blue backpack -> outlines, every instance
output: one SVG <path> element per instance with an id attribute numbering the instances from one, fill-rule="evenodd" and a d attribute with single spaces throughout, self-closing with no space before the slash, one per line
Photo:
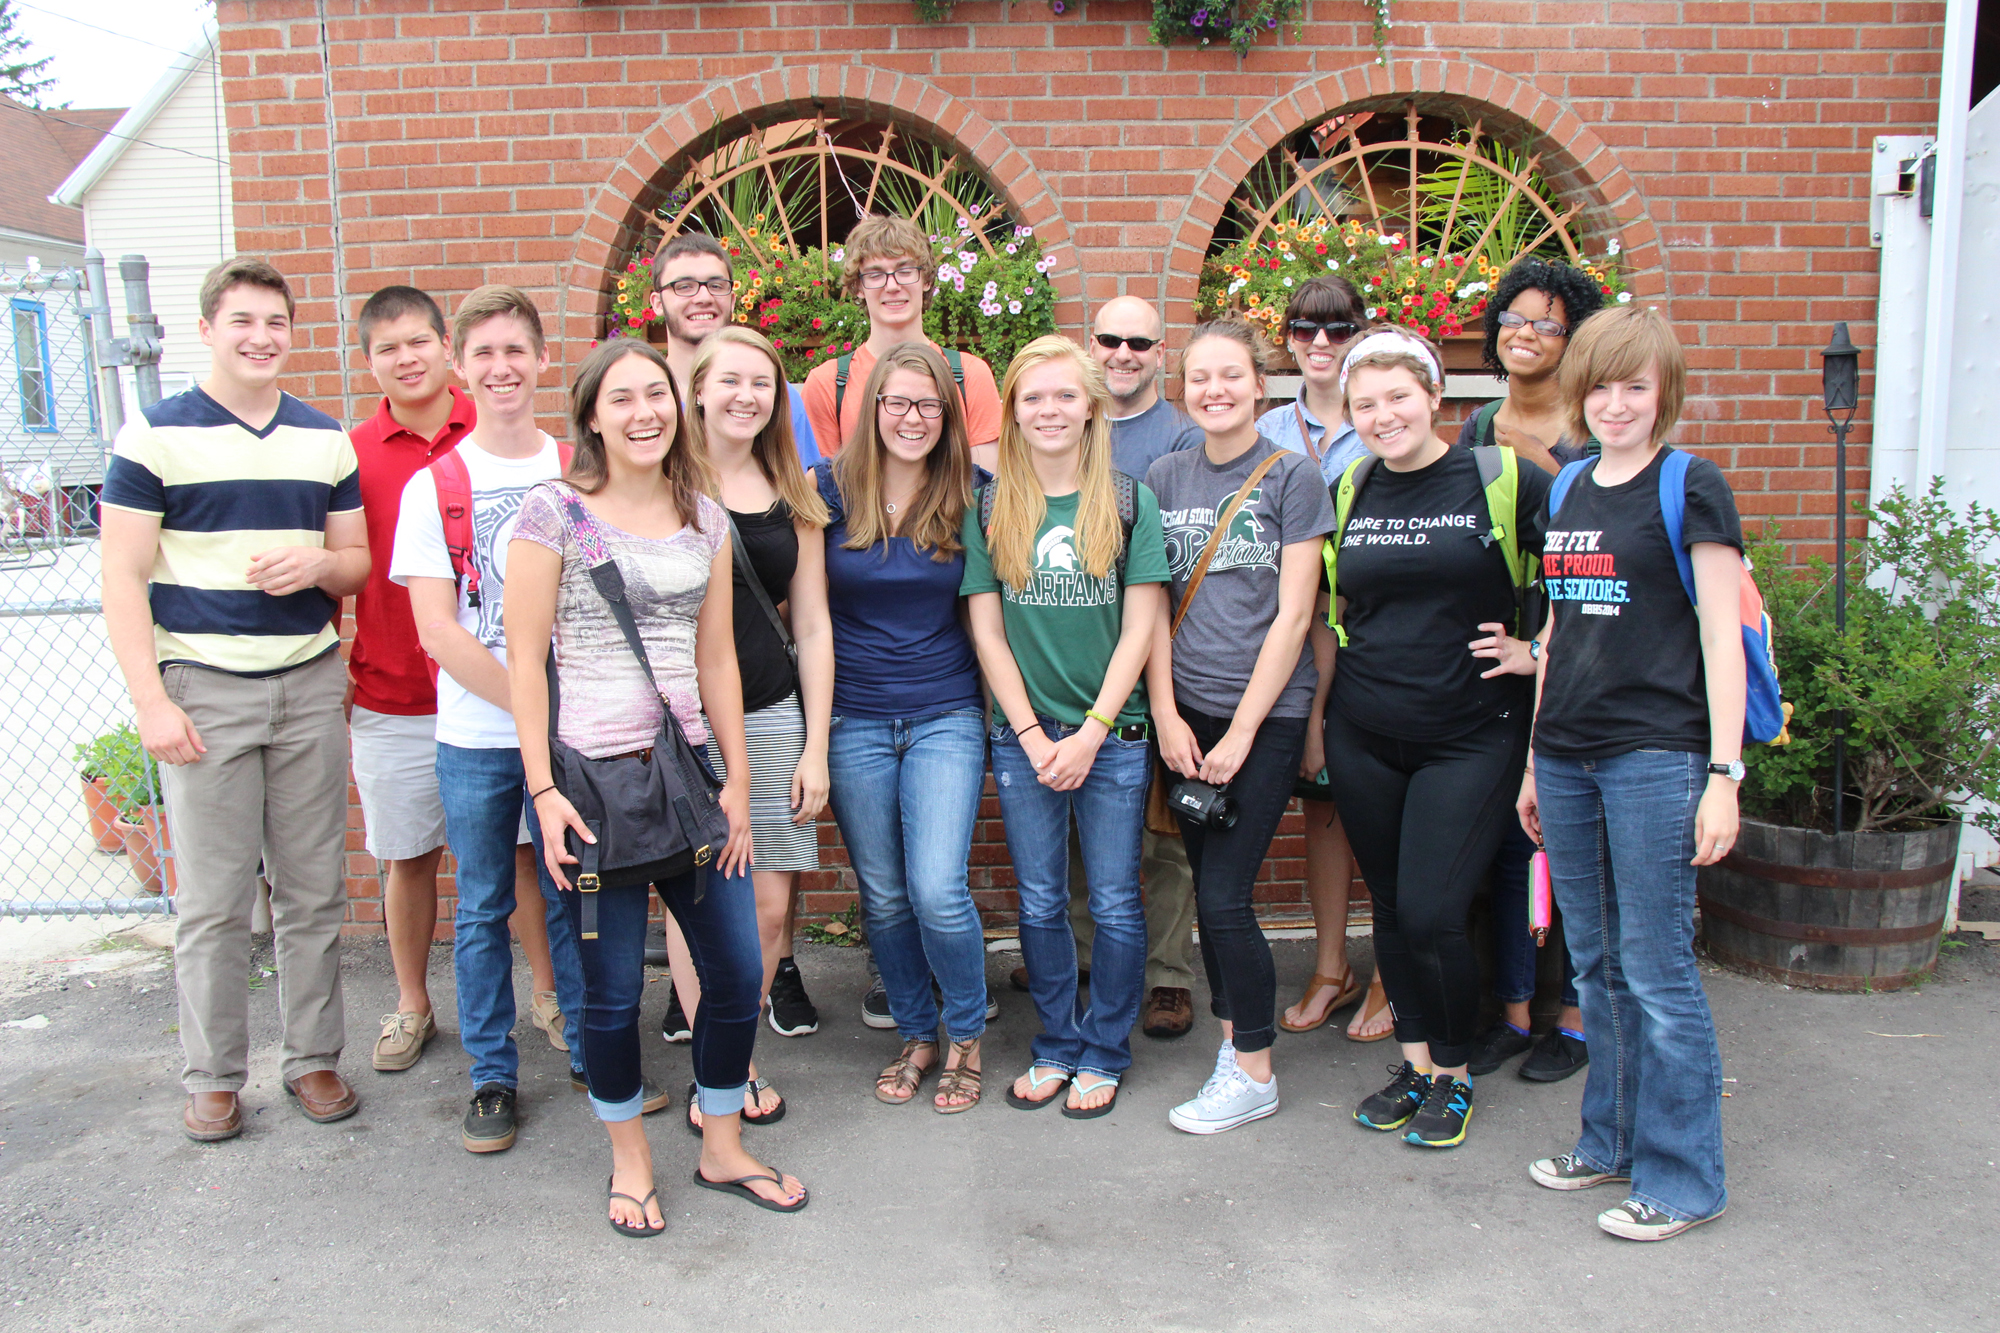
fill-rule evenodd
<path id="1" fill-rule="evenodd" d="M 1773 632 L 1747 558 L 1743 559 L 1739 596 L 1742 641 L 1746 667 L 1746 689 L 1744 734 L 1746 741 L 1778 745 L 1790 742 L 1786 727 L 1791 707 L 1782 701 L 1773 652 Z M 1662 465 L 1659 484 L 1659 500 L 1669 543 L 1675 558 L 1679 576 L 1690 602 L 1699 606 L 1692 564 L 1683 540 L 1687 474 L 1691 455 L 1677 449 L 1669 451 Z M 1552 486 L 1549 501 L 1551 526 L 1573 483 L 1598 460 L 1589 459 L 1564 465 Z"/>

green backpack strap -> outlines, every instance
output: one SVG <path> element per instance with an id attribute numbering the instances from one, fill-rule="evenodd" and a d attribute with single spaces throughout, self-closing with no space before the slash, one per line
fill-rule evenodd
<path id="1" fill-rule="evenodd" d="M 838 357 L 836 364 L 835 389 L 835 421 L 839 422 L 845 389 L 849 381 L 852 353 L 844 353 Z"/>
<path id="2" fill-rule="evenodd" d="M 1491 530 L 1481 539 L 1486 545 L 1499 545 L 1515 593 L 1516 609 L 1516 630 L 1520 628 L 1525 592 L 1539 577 L 1539 559 L 1520 550 L 1517 527 L 1519 460 L 1515 451 L 1505 446 L 1477 446 L 1473 451 L 1488 508 Z"/>
<path id="3" fill-rule="evenodd" d="M 1494 442 L 1494 420 L 1504 400 L 1493 400 L 1478 408 L 1472 419 L 1476 446 L 1492 446 Z"/>
<path id="4" fill-rule="evenodd" d="M 1337 564 L 1339 547 L 1343 538 L 1345 525 L 1362 486 L 1372 471 L 1375 457 L 1370 453 L 1350 463 L 1343 473 L 1335 489 L 1336 524 L 1333 533 L 1323 541 L 1323 560 L 1329 594 L 1328 625 L 1336 634 L 1340 646 L 1347 646 L 1347 632 L 1337 619 Z"/>
<path id="5" fill-rule="evenodd" d="M 960 350 L 955 347 L 945 347 L 944 353 L 956 385 L 960 391 L 962 402 L 964 398 L 965 374 Z"/>

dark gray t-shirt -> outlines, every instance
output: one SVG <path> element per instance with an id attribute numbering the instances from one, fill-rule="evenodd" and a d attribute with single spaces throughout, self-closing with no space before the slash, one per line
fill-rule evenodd
<path id="1" fill-rule="evenodd" d="M 1177 702 L 1212 716 L 1231 717 L 1239 704 L 1278 608 L 1281 547 L 1325 536 L 1334 528 L 1335 516 L 1330 494 L 1311 458 L 1288 452 L 1261 435 L 1257 444 L 1226 465 L 1216 466 L 1201 448 L 1173 452 L 1154 462 L 1146 481 L 1158 497 L 1172 576 L 1171 605 L 1177 608 L 1218 514 L 1266 455 L 1283 455 L 1234 515 L 1171 650 Z M 1309 645 L 1302 645 L 1298 664 L 1269 716 L 1293 718 L 1309 717 L 1316 678 Z"/>
<path id="2" fill-rule="evenodd" d="M 1114 468 L 1139 481 L 1145 480 L 1152 465 L 1159 458 L 1173 452 L 1200 446 L 1204 440 L 1202 432 L 1178 407 L 1164 399 L 1157 399 L 1152 407 L 1131 417 L 1110 422 Z"/>

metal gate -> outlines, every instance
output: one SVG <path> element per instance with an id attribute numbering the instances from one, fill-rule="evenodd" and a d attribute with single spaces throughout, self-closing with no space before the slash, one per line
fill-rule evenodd
<path id="1" fill-rule="evenodd" d="M 0 293 L 9 321 L 0 335 L 0 631 L 0 916 L 171 913 L 172 858 L 157 769 L 138 744 L 128 694 L 109 647 L 101 612 L 95 502 L 111 437 L 119 418 L 116 372 L 101 362 L 143 365 L 152 326 L 142 260 L 132 257 L 139 283 L 126 293 L 135 337 L 111 340 L 101 264 L 92 264 L 89 279 L 74 269 L 13 271 L 0 265 Z"/>

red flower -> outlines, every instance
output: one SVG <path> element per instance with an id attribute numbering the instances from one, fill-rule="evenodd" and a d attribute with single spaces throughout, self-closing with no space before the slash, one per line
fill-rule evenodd
<path id="1" fill-rule="evenodd" d="M 853 345 L 851 341 L 842 343 L 842 351 L 851 351 Z"/>
<path id="2" fill-rule="evenodd" d="M 811 327 L 816 330 L 823 328 L 823 321 L 818 317 L 811 319 Z"/>
<path id="3" fill-rule="evenodd" d="M 637 269 L 637 263 L 628 263 L 627 270 L 628 273 L 636 273 Z"/>
<path id="4" fill-rule="evenodd" d="M 733 246 L 729 248 L 729 254 L 732 256 L 740 256 L 741 252 L 739 248 Z"/>
<path id="5" fill-rule="evenodd" d="M 1466 259 L 1462 256 L 1453 256 L 1454 265 L 1462 269 L 1466 264 Z"/>
<path id="6" fill-rule="evenodd" d="M 1322 242 L 1316 245 L 1316 254 L 1324 256 L 1328 251 L 1328 248 L 1326 244 Z"/>
<path id="7" fill-rule="evenodd" d="M 1602 290 L 1605 295 L 1612 295 L 1612 289 L 1607 285 L 1602 287 Z"/>
<path id="8" fill-rule="evenodd" d="M 785 344 L 782 339 L 774 340 L 773 347 L 779 349 L 784 348 Z"/>
<path id="9" fill-rule="evenodd" d="M 636 328 L 641 327 L 642 323 L 641 319 L 636 316 L 632 316 L 627 319 L 628 327 Z"/>

